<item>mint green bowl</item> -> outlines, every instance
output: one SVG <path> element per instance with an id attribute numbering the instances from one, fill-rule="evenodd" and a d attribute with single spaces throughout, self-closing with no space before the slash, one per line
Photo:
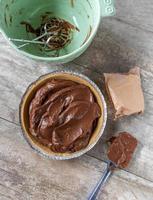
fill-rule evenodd
<path id="1" fill-rule="evenodd" d="M 84 52 L 91 43 L 96 33 L 102 16 L 109 16 L 114 14 L 114 9 L 113 5 L 112 0 L 44 0 L 46 1 L 40 0 L 0 0 L 0 30 L 5 38 L 9 40 L 9 38 L 33 40 L 36 36 L 34 34 L 26 32 L 26 28 L 20 23 L 24 21 L 28 22 L 35 28 L 39 27 L 41 22 L 41 18 L 44 14 L 48 13 L 49 17 L 58 17 L 66 20 L 74 25 L 79 28 L 80 31 L 75 31 L 71 43 L 64 48 L 60 50 L 58 57 L 52 57 L 50 52 L 42 51 L 39 45 L 33 44 L 28 45 L 20 50 L 16 47 L 22 43 L 18 43 L 9 41 L 11 45 L 20 52 L 25 55 L 34 59 L 46 61 L 50 61 L 56 63 L 65 63 L 70 61 L 76 58 Z"/>

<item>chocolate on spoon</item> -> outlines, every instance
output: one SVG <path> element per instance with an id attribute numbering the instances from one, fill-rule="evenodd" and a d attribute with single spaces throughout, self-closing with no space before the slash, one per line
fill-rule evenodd
<path id="1" fill-rule="evenodd" d="M 123 168 L 124 168 L 128 167 L 129 163 L 132 158 L 132 156 L 137 146 L 137 139 L 135 138 L 130 134 L 126 132 L 121 132 L 123 133 L 119 133 L 118 136 L 113 138 L 113 140 L 111 140 L 111 144 L 109 148 L 107 153 L 109 160 L 110 160 L 115 163 L 118 167 Z"/>
<path id="2" fill-rule="evenodd" d="M 106 182 L 110 176 L 116 168 L 126 168 L 129 164 L 133 154 L 137 146 L 138 142 L 136 138 L 135 138 L 130 134 L 126 132 L 121 132 L 115 137 L 109 139 L 110 143 L 111 143 L 107 153 L 107 155 L 109 159 L 107 162 L 107 167 L 103 175 L 98 183 L 90 195 L 88 199 L 89 200 L 95 200 L 100 189 Z"/>

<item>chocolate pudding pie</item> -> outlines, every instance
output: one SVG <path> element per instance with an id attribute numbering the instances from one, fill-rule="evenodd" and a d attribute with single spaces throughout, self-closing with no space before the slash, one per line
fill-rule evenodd
<path id="1" fill-rule="evenodd" d="M 90 88 L 85 85 L 69 80 L 56 79 L 52 79 L 38 89 L 35 95 L 30 104 L 29 111 L 29 117 L 30 131 L 33 136 L 42 144 L 50 148 L 52 151 L 61 153 L 68 152 L 73 152 L 78 151 L 84 148 L 88 145 L 90 139 L 97 124 L 97 120 L 101 115 L 101 109 L 97 102 L 95 97 Z"/>
<path id="2" fill-rule="evenodd" d="M 101 92 L 94 82 L 84 75 L 72 72 L 62 71 L 55 71 L 57 72 L 52 72 L 41 77 L 30 85 L 23 96 L 20 106 L 20 121 L 23 132 L 23 136 L 34 150 L 48 158 L 59 160 L 65 160 L 75 158 L 80 156 L 92 149 L 98 141 L 102 135 L 105 127 L 106 126 L 107 114 L 106 104 L 103 96 Z"/>

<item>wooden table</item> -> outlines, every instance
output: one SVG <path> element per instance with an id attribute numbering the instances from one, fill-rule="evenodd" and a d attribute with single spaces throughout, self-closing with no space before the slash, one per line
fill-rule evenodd
<path id="1" fill-rule="evenodd" d="M 136 153 L 128 169 L 124 170 L 116 171 L 104 189 L 100 194 L 98 199 L 107 200 L 153 200 L 153 0 L 130 0 L 126 1 L 120 0 L 116 0 L 117 13 L 115 17 L 109 18 L 102 20 L 97 36 L 89 49 L 79 58 L 72 62 L 65 65 L 54 65 L 50 63 L 46 63 L 33 61 L 18 54 L 14 49 L 10 47 L 5 39 L 0 34 L 0 200 L 48 200 L 86 200 L 87 196 L 98 180 L 106 167 L 106 139 L 118 131 L 123 130 L 131 132 L 140 142 Z M 126 72 L 134 66 L 140 66 L 146 107 L 144 115 L 134 116 L 113 122 L 110 114 L 104 135 L 94 149 L 85 155 L 77 159 L 68 161 L 56 161 L 48 160 L 36 154 L 22 138 L 18 115 L 18 111 L 20 100 L 27 86 L 41 75 L 59 69 L 67 69 L 84 73 L 96 82 L 103 91 L 104 86 L 102 80 L 102 76 L 103 72 Z"/>

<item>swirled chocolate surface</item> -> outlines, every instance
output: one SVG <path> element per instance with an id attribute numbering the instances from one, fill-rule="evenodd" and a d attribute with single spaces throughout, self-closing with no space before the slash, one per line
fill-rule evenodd
<path id="1" fill-rule="evenodd" d="M 93 94 L 90 89 L 86 86 L 72 81 L 59 79 L 52 79 L 40 88 L 36 93 L 30 104 L 29 111 L 29 117 L 30 131 L 33 136 L 42 144 L 49 147 L 52 151 L 64 153 L 65 152 L 74 152 L 86 147 L 88 144 L 94 130 L 97 124 L 97 120 L 101 115 L 101 110 Z"/>
<path id="2" fill-rule="evenodd" d="M 136 138 L 135 138 L 130 134 L 126 132 L 122 132 L 116 137 L 114 137 L 110 139 L 111 144 L 108 151 L 108 158 L 115 163 L 120 167 L 122 168 L 126 168 L 129 164 L 129 163 L 132 158 L 132 156 L 137 146 L 138 142 Z"/>

